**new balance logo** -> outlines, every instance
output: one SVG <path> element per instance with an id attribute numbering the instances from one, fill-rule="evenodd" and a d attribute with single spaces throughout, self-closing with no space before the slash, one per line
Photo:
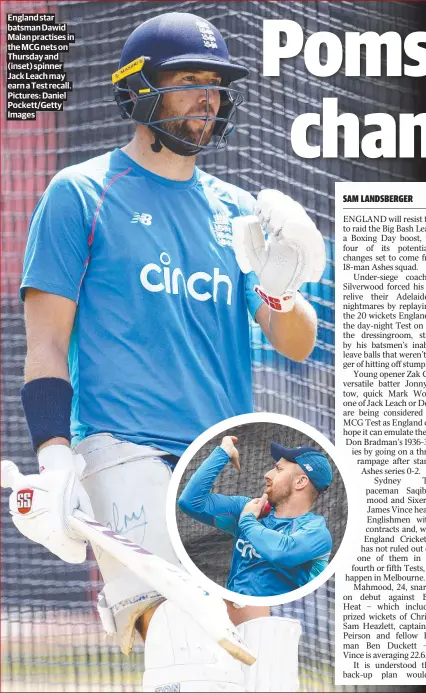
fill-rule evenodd
<path id="1" fill-rule="evenodd" d="M 150 226 L 152 223 L 152 215 L 145 213 L 139 213 L 135 212 L 131 221 L 132 224 L 139 223 L 144 224 L 142 225 Z"/>

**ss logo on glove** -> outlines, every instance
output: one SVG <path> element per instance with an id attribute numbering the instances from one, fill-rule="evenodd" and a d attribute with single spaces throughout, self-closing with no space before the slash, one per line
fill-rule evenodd
<path id="1" fill-rule="evenodd" d="M 16 496 L 18 513 L 22 514 L 26 514 L 31 511 L 33 495 L 33 489 L 23 489 L 18 491 Z"/>

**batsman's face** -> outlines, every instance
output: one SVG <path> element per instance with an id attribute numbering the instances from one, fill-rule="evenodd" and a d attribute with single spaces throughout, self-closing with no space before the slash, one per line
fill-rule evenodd
<path id="1" fill-rule="evenodd" d="M 193 144 L 197 144 L 205 126 L 207 116 L 216 116 L 220 106 L 220 91 L 211 88 L 208 92 L 201 86 L 221 86 L 222 78 L 216 72 L 204 71 L 174 71 L 159 72 L 156 86 L 161 87 L 200 86 L 200 89 L 192 89 L 166 93 L 162 97 L 161 106 L 157 115 L 159 119 L 183 116 L 186 120 L 177 120 L 163 124 L 160 126 L 170 134 L 181 138 Z M 204 146 L 209 142 L 213 133 L 215 122 L 210 120 L 207 125 L 201 142 Z M 190 116 L 195 116 L 200 119 L 191 119 Z"/>
<path id="2" fill-rule="evenodd" d="M 296 479 L 301 471 L 300 466 L 282 458 L 276 463 L 273 468 L 266 473 L 264 477 L 265 481 L 265 487 L 264 491 L 268 496 L 269 503 L 273 506 L 290 497 L 293 492 Z"/>

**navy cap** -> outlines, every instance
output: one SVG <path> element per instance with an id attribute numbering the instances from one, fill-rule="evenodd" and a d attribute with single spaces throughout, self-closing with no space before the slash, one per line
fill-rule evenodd
<path id="1" fill-rule="evenodd" d="M 330 465 L 326 456 L 318 451 L 314 448 L 308 446 L 304 446 L 295 448 L 286 448 L 273 440 L 271 443 L 271 455 L 278 462 L 281 458 L 296 463 L 303 469 L 316 489 L 320 492 L 325 491 L 330 485 L 332 481 L 332 470 Z"/>
<path id="2" fill-rule="evenodd" d="M 245 67 L 231 62 L 226 44 L 221 34 L 216 27 L 206 20 L 190 13 L 178 12 L 169 12 L 150 19 L 142 23 L 134 30 L 125 43 L 120 60 L 120 68 L 142 56 L 146 58 L 146 69 L 161 70 L 176 70 L 188 68 L 203 69 L 217 72 L 230 82 L 247 76 L 249 70 Z"/>

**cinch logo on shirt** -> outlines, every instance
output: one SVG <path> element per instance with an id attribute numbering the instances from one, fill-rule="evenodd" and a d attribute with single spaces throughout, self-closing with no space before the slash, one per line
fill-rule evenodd
<path id="1" fill-rule="evenodd" d="M 222 283 L 227 289 L 227 305 L 231 305 L 232 293 L 232 283 L 230 277 L 224 274 L 220 274 L 220 269 L 216 267 L 213 268 L 213 275 L 201 271 L 195 272 L 186 278 L 179 267 L 173 269 L 169 266 L 171 263 L 171 257 L 165 252 L 160 253 L 160 261 L 163 266 L 153 263 L 149 263 L 144 265 L 140 273 L 140 280 L 143 287 L 147 290 L 154 293 L 165 291 L 167 293 L 173 295 L 179 295 L 182 291 L 197 301 L 206 301 L 212 299 L 217 303 L 219 288 Z"/>
<path id="2" fill-rule="evenodd" d="M 262 557 L 257 553 L 252 545 L 248 542 L 240 538 L 236 543 L 236 549 L 242 554 L 243 559 L 248 555 L 249 560 L 255 557 L 260 558 Z"/>

